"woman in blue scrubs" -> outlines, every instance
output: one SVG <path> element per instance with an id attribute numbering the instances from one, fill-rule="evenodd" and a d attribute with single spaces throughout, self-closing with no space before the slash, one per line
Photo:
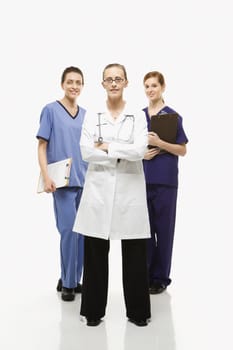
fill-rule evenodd
<path id="1" fill-rule="evenodd" d="M 69 67 L 64 70 L 61 79 L 61 86 L 64 91 L 64 97 L 60 100 L 55 101 L 46 105 L 42 110 L 40 118 L 40 126 L 37 135 L 39 141 L 38 148 L 38 155 L 39 163 L 45 186 L 45 192 L 53 194 L 54 210 L 57 228 L 60 234 L 60 255 L 61 275 L 57 287 L 57 291 L 61 291 L 62 300 L 67 301 L 72 301 L 75 297 L 75 293 L 81 293 L 81 286 L 80 282 L 83 265 L 83 236 L 79 234 L 74 234 L 72 229 L 81 197 L 87 165 L 82 159 L 79 145 L 82 125 L 86 110 L 77 105 L 77 99 L 81 92 L 84 84 L 84 79 L 82 71 L 76 67 Z M 48 174 L 47 165 L 54 162 L 60 161 L 67 158 L 72 158 L 72 162 L 69 182 L 69 186 L 57 189 L 55 184 Z"/>
<path id="2" fill-rule="evenodd" d="M 178 122 L 176 140 L 174 144 L 166 142 L 153 132 L 149 132 L 148 137 L 148 144 L 155 147 L 147 150 L 143 161 L 147 190 L 147 199 L 150 222 L 151 238 L 148 242 L 148 264 L 150 289 L 150 294 L 157 294 L 163 292 L 171 282 L 170 275 L 174 234 L 175 228 L 178 179 L 178 157 L 186 155 L 186 144 L 188 140 L 183 128 L 182 122 L 182 118 L 178 113 Z M 149 101 L 149 106 L 143 109 L 146 116 L 149 130 L 150 130 L 151 115 L 160 115 L 177 113 L 173 109 L 166 105 L 162 95 L 165 89 L 165 81 L 163 75 L 159 72 L 153 71 L 147 73 L 144 77 L 143 81 L 146 95 Z M 160 152 L 161 149 L 167 152 Z"/>

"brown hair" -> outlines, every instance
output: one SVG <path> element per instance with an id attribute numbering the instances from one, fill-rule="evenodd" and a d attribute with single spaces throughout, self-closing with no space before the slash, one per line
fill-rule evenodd
<path id="1" fill-rule="evenodd" d="M 152 72 L 148 72 L 144 77 L 143 82 L 144 84 L 146 80 L 153 77 L 157 77 L 159 82 L 161 86 L 165 86 L 165 80 L 163 74 L 157 71 L 150 71 Z"/>
<path id="2" fill-rule="evenodd" d="M 104 68 L 103 73 L 103 80 L 104 78 L 104 74 L 106 70 L 110 68 L 117 67 L 121 69 L 123 71 L 125 79 L 127 80 L 127 75 L 125 67 L 123 65 L 116 63 L 111 63 L 113 64 L 109 64 Z"/>
<path id="3" fill-rule="evenodd" d="M 67 74 L 71 72 L 75 72 L 81 75 L 82 79 L 82 85 L 84 85 L 84 77 L 82 71 L 77 67 L 71 66 L 69 67 L 68 67 L 63 71 L 61 79 L 61 83 L 65 83 L 64 82 Z"/>

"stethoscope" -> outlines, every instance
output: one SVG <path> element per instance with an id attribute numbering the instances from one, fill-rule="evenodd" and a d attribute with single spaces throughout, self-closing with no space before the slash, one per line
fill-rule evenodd
<path id="1" fill-rule="evenodd" d="M 101 125 L 105 125 L 108 123 L 102 124 L 101 123 L 101 115 L 104 113 L 98 113 L 98 135 L 99 133 L 98 139 L 98 143 L 103 143 L 103 139 L 101 131 Z M 122 129 L 123 123 L 128 118 L 132 118 L 133 123 L 133 127 L 134 127 L 134 115 L 125 115 L 125 116 L 124 120 L 123 120 L 119 130 L 118 133 L 119 135 L 121 130 Z M 132 132 L 133 130 L 133 129 L 132 127 Z"/>
<path id="2" fill-rule="evenodd" d="M 99 144 L 103 143 L 103 137 L 101 135 L 101 122 L 100 124 L 101 120 L 100 121 L 101 117 L 101 114 L 103 113 L 98 113 L 98 130 L 99 132 L 98 143 L 101 143 Z"/>

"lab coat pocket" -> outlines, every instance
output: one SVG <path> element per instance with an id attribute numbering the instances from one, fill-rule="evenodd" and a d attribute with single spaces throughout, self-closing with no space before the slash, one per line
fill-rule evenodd
<path id="1" fill-rule="evenodd" d="M 88 186 L 84 186 L 83 194 L 82 196 L 85 201 L 85 202 L 92 203 L 96 203 L 96 205 L 104 205 L 103 191 L 102 190 L 103 184 L 105 180 L 104 175 L 104 171 L 102 171 L 103 167 L 101 166 L 96 165 L 93 167 L 95 170 L 89 170 L 86 175 L 86 179 L 85 182 L 88 183 Z M 100 170 L 98 172 L 97 169 L 98 169 Z"/>
<path id="2" fill-rule="evenodd" d="M 117 138 L 118 142 L 131 143 L 133 142 L 133 133 L 134 123 L 132 118 L 132 120 L 128 118 L 121 123 L 121 124 L 119 128 Z"/>

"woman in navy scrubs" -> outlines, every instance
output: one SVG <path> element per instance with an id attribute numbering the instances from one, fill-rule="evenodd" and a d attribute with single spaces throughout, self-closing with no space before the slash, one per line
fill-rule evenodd
<path id="1" fill-rule="evenodd" d="M 151 238 L 148 242 L 148 263 L 150 290 L 150 294 L 157 294 L 163 292 L 171 282 L 170 275 L 174 234 L 175 229 L 176 209 L 178 182 L 178 157 L 186 155 L 186 144 L 188 140 L 183 128 L 182 121 L 182 117 L 178 114 L 178 123 L 176 141 L 175 145 L 162 140 L 155 132 L 149 132 L 148 137 L 148 144 L 156 147 L 147 150 L 143 161 L 147 190 L 147 200 L 150 220 Z M 148 128 L 150 131 L 150 120 L 152 115 L 160 115 L 174 113 L 178 113 L 166 105 L 162 95 L 165 89 L 165 81 L 163 75 L 159 72 L 153 71 L 147 73 L 144 77 L 143 81 L 146 95 L 149 101 L 149 106 L 143 109 L 147 118 Z M 160 152 L 160 148 L 166 151 L 167 152 Z"/>

